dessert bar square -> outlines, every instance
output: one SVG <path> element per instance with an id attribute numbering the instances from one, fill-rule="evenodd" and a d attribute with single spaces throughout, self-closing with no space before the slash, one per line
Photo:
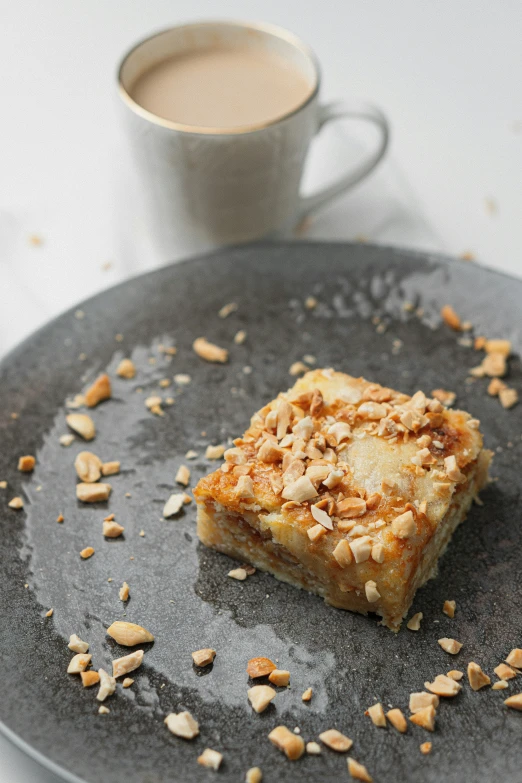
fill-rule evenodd
<path id="1" fill-rule="evenodd" d="M 457 526 L 464 520 L 473 500 L 486 482 L 491 453 L 483 449 L 478 421 L 464 411 L 445 409 L 441 403 L 419 391 L 411 397 L 374 383 L 331 370 L 316 370 L 306 373 L 288 392 L 282 393 L 253 416 L 249 429 L 225 453 L 225 464 L 199 482 L 194 493 L 198 504 L 198 535 L 203 544 L 270 573 L 281 580 L 317 594 L 333 606 L 365 614 L 374 611 L 391 630 L 398 630 L 413 600 L 416 590 L 436 572 L 437 562 Z"/>

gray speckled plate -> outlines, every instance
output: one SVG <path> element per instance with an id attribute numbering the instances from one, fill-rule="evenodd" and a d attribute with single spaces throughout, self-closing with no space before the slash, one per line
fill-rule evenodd
<path id="1" fill-rule="evenodd" d="M 48 765 L 57 765 L 67 780 L 155 783 L 210 780 L 214 773 L 199 766 L 195 759 L 206 746 L 221 750 L 225 758 L 217 779 L 241 782 L 248 767 L 261 765 L 265 781 L 334 781 L 347 777 L 346 758 L 329 750 L 291 764 L 267 741 L 267 734 L 277 724 L 298 727 L 306 741 L 334 726 L 354 739 L 352 756 L 366 764 L 376 781 L 521 781 L 522 715 L 504 707 L 504 695 L 521 689 L 515 680 L 506 691 L 473 693 L 467 685 L 454 701 L 441 704 L 433 736 L 411 724 L 406 735 L 373 727 L 363 710 L 377 701 L 407 710 L 408 695 L 433 676 L 475 660 L 489 672 L 522 640 L 520 517 L 522 405 L 506 412 L 485 392 L 487 380 L 466 383 L 467 369 L 480 361 L 479 355 L 439 321 L 440 306 L 449 302 L 484 335 L 511 338 L 518 351 L 522 341 L 522 283 L 471 264 L 402 251 L 360 245 L 291 243 L 233 249 L 147 274 L 85 302 L 82 321 L 70 311 L 33 336 L 2 362 L 0 378 L 0 479 L 10 482 L 0 501 L 1 606 L 0 669 L 3 684 L 0 711 L 7 732 Z M 252 412 L 292 383 L 289 364 L 311 353 L 319 366 L 331 366 L 410 392 L 445 387 L 457 392 L 459 405 L 481 418 L 488 446 L 497 451 L 492 473 L 499 478 L 484 493 L 485 506 L 474 508 L 441 561 L 439 575 L 418 593 L 413 609 L 425 613 L 421 631 L 393 634 L 374 620 L 332 609 L 317 598 L 257 573 L 242 584 L 225 577 L 233 562 L 197 543 L 194 507 L 189 504 L 178 519 L 164 520 L 161 513 L 187 449 L 200 454 L 192 463 L 192 483 L 217 465 L 204 460 L 205 446 L 241 434 Z M 66 430 L 64 402 L 105 369 L 114 377 L 113 398 L 91 412 L 99 433 L 90 447 L 105 460 L 121 459 L 122 473 L 113 477 L 110 503 L 84 507 L 75 500 L 74 456 L 86 446 L 77 440 L 67 449 L 58 444 Z M 97 715 L 96 688 L 83 690 L 77 677 L 65 674 L 70 654 L 64 641 L 73 631 L 90 642 L 96 668 L 125 653 L 104 632 L 119 617 L 145 625 L 157 636 L 131 689 L 118 691 L 108 702 L 110 715 Z M 291 671 L 291 683 L 262 715 L 253 714 L 247 701 L 246 661 L 264 654 Z M 166 712 L 189 709 L 200 721 L 201 735 L 191 743 L 172 736 L 162 722 Z M 192 339 L 202 335 L 230 349 L 229 364 L 205 364 L 191 350 Z M 176 398 L 162 419 L 147 412 L 143 399 L 156 392 Z M 213 668 L 198 672 L 192 667 L 191 652 L 206 645 L 218 650 Z M 101 522 L 109 509 L 126 528 L 122 539 L 104 541 Z M 113 376 L 121 357 L 132 356 L 139 372 L 130 382 Z M 456 637 L 465 646 L 454 658 L 436 644 L 441 636 Z M 35 473 L 22 475 L 16 469 L 19 454 L 37 455 Z M 189 373 L 190 385 L 159 388 L 159 379 Z M 522 368 L 517 357 L 510 361 L 510 384 L 522 389 Z M 458 601 L 454 621 L 440 611 L 445 598 Z M 131 599 L 125 606 L 117 598 L 123 579 L 131 585 Z M 15 494 L 25 497 L 24 511 L 9 510 L 6 502 Z M 218 310 L 231 300 L 240 306 L 227 319 L 218 318 Z M 174 358 L 158 351 L 159 344 L 178 346 Z M 85 562 L 77 553 L 90 544 L 97 552 Z M 249 333 L 243 346 L 232 343 L 239 328 Z M 302 304 L 310 294 L 320 302 L 312 312 Z M 421 756 L 419 744 L 433 741 L 432 755 Z M 311 685 L 313 701 L 303 705 L 300 694 Z M 404 310 L 406 300 L 423 309 L 422 315 Z"/>

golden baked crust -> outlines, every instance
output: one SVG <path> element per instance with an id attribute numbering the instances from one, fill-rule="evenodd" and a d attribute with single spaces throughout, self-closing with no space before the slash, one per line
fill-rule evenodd
<path id="1" fill-rule="evenodd" d="M 270 572 L 281 579 L 319 594 L 331 605 L 363 613 L 376 612 L 391 629 L 398 630 L 418 587 L 433 575 L 438 558 L 478 492 L 486 482 L 490 453 L 483 450 L 479 423 L 464 412 L 445 409 L 440 402 L 417 392 L 413 397 L 331 370 L 308 371 L 287 393 L 283 393 L 253 416 L 250 427 L 225 454 L 226 463 L 199 482 L 194 492 L 198 505 L 198 535 L 204 544 Z"/>

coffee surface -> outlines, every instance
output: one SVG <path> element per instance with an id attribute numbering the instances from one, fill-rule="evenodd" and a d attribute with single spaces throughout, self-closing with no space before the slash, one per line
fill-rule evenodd
<path id="1" fill-rule="evenodd" d="M 161 62 L 139 77 L 130 91 L 131 97 L 143 108 L 164 119 L 183 124 L 211 128 L 233 128 L 270 122 L 294 110 L 306 100 L 314 87 L 295 65 L 280 55 L 260 49 L 216 47 L 175 56 Z"/>

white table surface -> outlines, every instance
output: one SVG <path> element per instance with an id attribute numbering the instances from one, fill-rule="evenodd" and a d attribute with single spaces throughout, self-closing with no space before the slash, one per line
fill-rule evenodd
<path id="1" fill-rule="evenodd" d="M 354 239 L 362 234 L 371 241 L 460 254 L 469 251 L 482 263 L 517 275 L 522 271 L 522 18 L 520 0 L 484 3 L 473 0 L 439 0 L 435 4 L 416 0 L 331 1 L 281 0 L 193 0 L 187 5 L 166 0 L 20 0 L 3 4 L 0 32 L 0 93 L 3 104 L 0 155 L 0 356 L 50 318 L 92 294 L 131 275 L 173 260 L 157 255 L 135 201 L 134 186 L 115 109 L 114 73 L 119 56 L 135 41 L 147 33 L 178 22 L 204 18 L 246 18 L 269 21 L 290 28 L 313 46 L 323 66 L 323 96 L 368 98 L 385 109 L 393 127 L 392 146 L 387 160 L 370 179 L 316 216 L 305 236 L 312 238 Z M 51 783 L 56 780 L 0 737 L 0 783 Z M 334 169 L 350 141 L 349 129 L 328 134 L 316 143 L 306 181 L 313 186 Z M 39 246 L 31 243 L 33 235 L 41 239 Z"/>

